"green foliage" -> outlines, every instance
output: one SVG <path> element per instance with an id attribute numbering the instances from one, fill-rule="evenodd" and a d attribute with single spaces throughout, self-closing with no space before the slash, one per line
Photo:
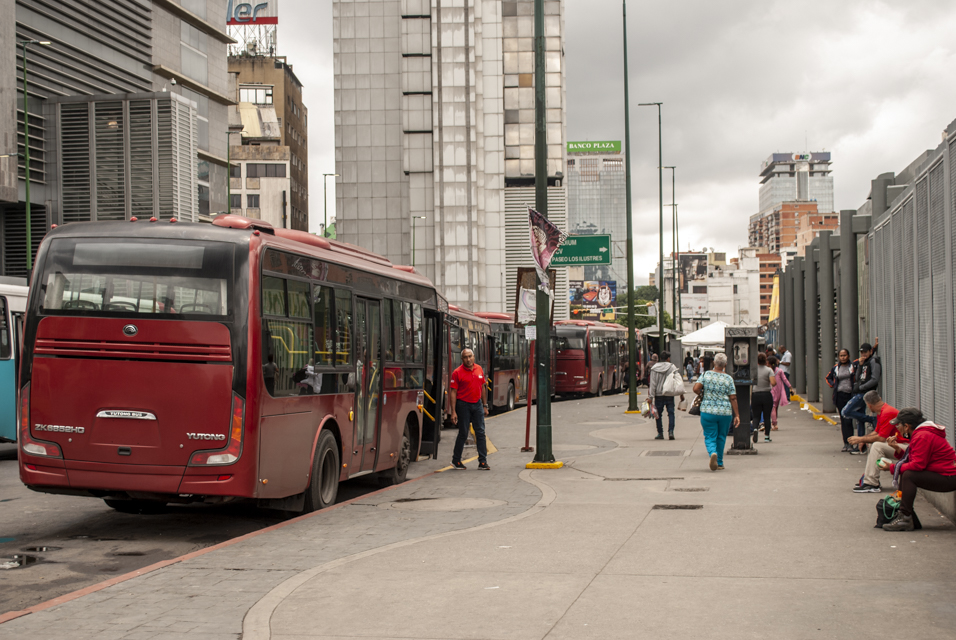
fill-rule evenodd
<path id="1" fill-rule="evenodd" d="M 660 292 L 656 286 L 648 285 L 644 285 L 635 288 L 635 299 L 638 300 L 655 301 L 659 299 Z"/>
<path id="2" fill-rule="evenodd" d="M 635 299 L 635 327 L 642 330 L 646 328 L 657 324 L 657 316 L 648 315 L 648 303 L 657 303 L 656 299 L 647 300 L 636 294 Z M 628 324 L 628 313 L 627 309 L 628 299 L 628 295 L 626 291 L 618 294 L 615 305 L 622 308 L 616 310 L 617 315 L 615 322 L 625 326 Z M 670 314 L 665 311 L 664 316 L 664 327 L 672 330 L 674 325 Z M 656 287 L 641 287 L 636 291 L 640 292 L 643 289 L 652 289 L 656 292 Z"/>

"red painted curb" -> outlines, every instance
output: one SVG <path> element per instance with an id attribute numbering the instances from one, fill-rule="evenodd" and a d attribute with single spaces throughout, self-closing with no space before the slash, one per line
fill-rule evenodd
<path id="1" fill-rule="evenodd" d="M 356 501 L 365 499 L 423 479 L 441 472 L 436 470 L 400 484 L 380 489 L 334 505 L 325 509 L 300 516 L 226 541 L 215 545 L 173 558 L 155 563 L 151 565 L 63 595 L 22 610 L 0 614 L 0 624 L 71 601 L 89 594 L 178 563 L 198 557 L 203 555 L 310 518 L 318 516 L 348 505 Z"/>

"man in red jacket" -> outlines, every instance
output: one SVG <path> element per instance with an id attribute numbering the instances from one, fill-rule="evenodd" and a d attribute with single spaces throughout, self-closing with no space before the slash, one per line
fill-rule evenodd
<path id="1" fill-rule="evenodd" d="M 482 367 L 475 362 L 474 352 L 466 347 L 461 353 L 462 365 L 453 371 L 450 383 L 451 420 L 459 429 L 453 452 L 452 467 L 457 470 L 465 470 L 466 468 L 461 459 L 470 426 L 474 428 L 476 444 L 479 459 L 478 470 L 488 470 L 484 417 L 488 414 L 486 399 L 486 380 Z"/>
<path id="2" fill-rule="evenodd" d="M 910 442 L 909 448 L 904 451 L 892 436 L 886 442 L 894 449 L 897 462 L 880 462 L 880 468 L 894 472 L 894 479 L 899 478 L 899 485 L 902 495 L 900 510 L 896 518 L 882 526 L 886 531 L 910 531 L 914 530 L 913 505 L 918 488 L 936 492 L 956 492 L 956 452 L 946 439 L 946 428 L 925 419 L 918 408 L 905 408 L 890 422 L 898 427 L 901 436 L 909 438 Z"/>

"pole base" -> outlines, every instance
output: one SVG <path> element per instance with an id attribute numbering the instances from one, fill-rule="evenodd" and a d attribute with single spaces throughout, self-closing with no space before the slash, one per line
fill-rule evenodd
<path id="1" fill-rule="evenodd" d="M 524 447 L 523 446 L 520 450 L 523 452 L 532 452 L 534 451 L 534 447 L 528 446 Z"/>
<path id="2" fill-rule="evenodd" d="M 560 461 L 554 462 L 530 462 L 526 464 L 526 469 L 558 469 L 563 467 L 564 463 Z"/>
<path id="3" fill-rule="evenodd" d="M 643 413 L 639 410 L 627 410 L 623 413 L 628 414 L 640 414 Z"/>
<path id="4" fill-rule="evenodd" d="M 731 448 L 726 451 L 725 455 L 757 455 L 758 451 L 756 448 L 742 449 Z"/>

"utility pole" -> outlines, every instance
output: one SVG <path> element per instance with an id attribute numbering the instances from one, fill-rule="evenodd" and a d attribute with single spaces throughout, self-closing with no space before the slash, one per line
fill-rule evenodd
<path id="1" fill-rule="evenodd" d="M 552 449 L 550 369 L 551 296 L 539 288 L 536 292 L 536 307 L 535 374 L 537 385 L 536 444 L 534 462 L 530 465 L 550 467 L 562 465 L 555 462 Z M 535 208 L 543 217 L 548 218 L 547 183 L 548 179 L 546 115 L 544 0 L 534 0 L 534 38 L 535 142 Z"/>
<path id="2" fill-rule="evenodd" d="M 679 282 L 677 252 L 678 254 L 677 237 L 676 198 L 675 190 L 676 182 L 676 166 L 668 166 L 664 169 L 670 169 L 672 174 L 672 201 L 671 205 L 672 211 L 672 320 L 675 326 L 675 330 L 679 330 L 679 325 L 677 324 L 678 312 L 678 288 Z"/>
<path id="3" fill-rule="evenodd" d="M 663 207 L 663 175 L 662 152 L 662 117 L 661 113 L 662 105 L 660 101 L 650 103 L 640 103 L 639 106 L 656 106 L 658 111 L 659 153 L 659 160 L 658 164 L 659 172 L 659 251 L 660 281 L 658 282 L 659 294 L 658 324 L 659 332 L 658 353 L 663 352 L 665 343 L 664 310 L 664 291 L 663 282 L 664 278 Z"/>
<path id="4" fill-rule="evenodd" d="M 627 413 L 635 413 L 639 411 L 637 401 L 637 381 L 636 374 L 637 370 L 635 313 L 634 292 L 634 251 L 632 209 L 631 198 L 631 149 L 629 131 L 629 101 L 628 76 L 626 0 L 622 0 L 623 20 L 624 85 L 624 100 L 626 176 L 626 223 L 627 285 L 628 335 L 627 339 L 628 353 L 628 406 Z"/>

